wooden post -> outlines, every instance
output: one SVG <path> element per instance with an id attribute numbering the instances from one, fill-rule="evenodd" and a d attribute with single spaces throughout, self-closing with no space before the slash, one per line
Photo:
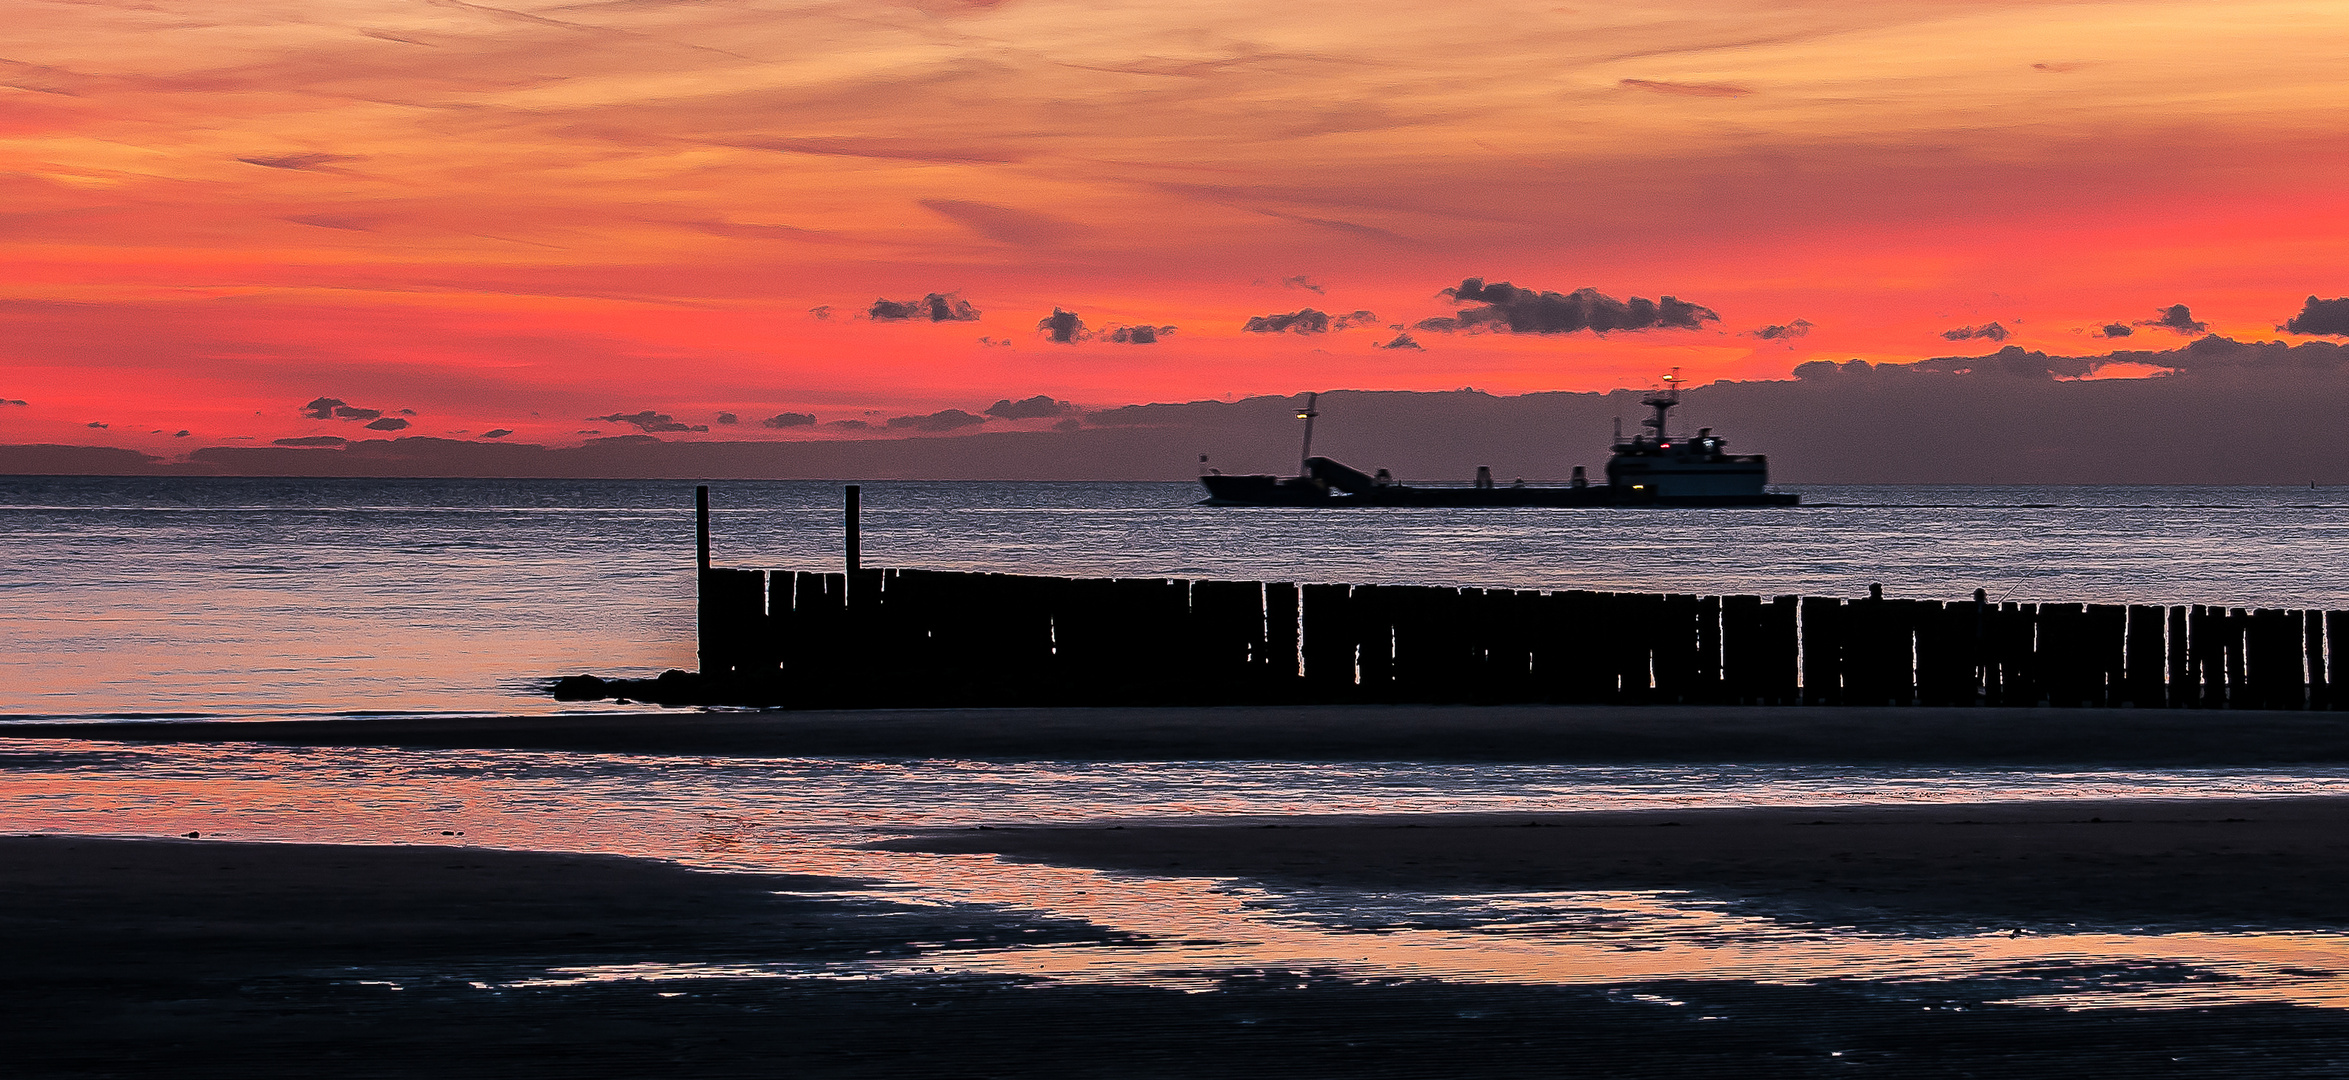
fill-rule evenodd
<path id="1" fill-rule="evenodd" d="M 697 565 L 700 570 L 707 571 L 711 565 L 711 555 L 709 505 L 709 488 L 705 485 L 696 487 L 697 541 Z"/>
<path id="2" fill-rule="evenodd" d="M 2092 675 L 2086 687 L 2089 704 L 2094 707 L 2110 707 L 2118 705 L 2126 695 L 2128 608 L 2120 605 L 2089 605 L 2086 610 L 2085 637 L 2082 643 L 2088 647 L 2087 669 Z"/>
<path id="3" fill-rule="evenodd" d="M 1300 643 L 1299 593 L 1295 583 L 1275 582 L 1265 584 L 1265 663 L 1267 684 L 1282 701 L 1297 698 L 1302 662 Z"/>
<path id="4" fill-rule="evenodd" d="M 1977 588 L 1973 595 L 1969 647 L 1969 688 L 1956 703 L 1963 705 L 1984 704 L 1997 704 L 1997 665 L 1987 637 L 1992 615 L 1987 603 L 1986 589 Z"/>
<path id="5" fill-rule="evenodd" d="M 1397 591 L 1392 586 L 1358 586 L 1351 595 L 1361 691 L 1365 699 L 1375 701 L 1393 700 L 1397 690 L 1395 655 L 1394 600 Z"/>
<path id="6" fill-rule="evenodd" d="M 2188 622 L 2188 607 L 2172 606 L 2167 609 L 2167 640 L 2168 679 L 2166 689 L 2166 703 L 2168 707 L 2179 708 L 2191 707 L 2196 697 L 2190 688 L 2193 684 L 2193 670 L 2189 645 Z"/>
<path id="7" fill-rule="evenodd" d="M 1773 597 L 1765 611 L 1764 633 L 1769 643 L 1767 654 L 1769 704 L 1793 705 L 1798 703 L 1801 647 L 1798 631 L 1798 596 L 1786 595 Z"/>
<path id="8" fill-rule="evenodd" d="M 2221 624 L 2227 708 L 2253 707 L 2253 697 L 2248 680 L 2248 667 L 2246 660 L 2247 630 L 2251 620 L 2246 609 L 2223 609 Z"/>
<path id="9" fill-rule="evenodd" d="M 2219 708 L 2221 689 L 2223 685 L 2223 667 L 2217 661 L 2219 635 L 2213 623 L 2210 607 L 2198 604 L 2191 607 L 2188 616 L 2191 687 L 2188 703 L 2193 708 Z"/>
<path id="10" fill-rule="evenodd" d="M 1841 632 L 1841 600 L 1830 597 L 1805 597 L 1800 600 L 1803 686 L 1802 694 L 1805 704 L 1822 705 L 1839 705 L 1843 703 L 1843 644 Z"/>
<path id="11" fill-rule="evenodd" d="M 2044 697 L 2044 666 L 2039 649 L 2039 606 L 2026 603 L 2002 603 L 2000 613 L 2001 623 L 2002 704 L 2007 706 L 2036 707 Z"/>
<path id="12" fill-rule="evenodd" d="M 861 486 L 848 484 L 845 488 L 845 568 L 851 579 L 861 571 Z"/>
<path id="13" fill-rule="evenodd" d="M 1707 703 L 1719 703 L 1724 696 L 1723 673 L 1723 622 L 1722 601 L 1720 597 L 1699 597 L 1696 602 L 1696 661 L 1694 675 L 1694 692 L 1697 700 Z"/>
<path id="14" fill-rule="evenodd" d="M 2137 708 L 2158 708 L 2166 704 L 2165 681 L 2164 621 L 2167 615 L 2161 607 L 2132 605 L 2127 608 L 2126 646 L 2124 682 L 2126 703 Z"/>
<path id="15" fill-rule="evenodd" d="M 2324 615 L 2324 641 L 2326 650 L 2327 698 L 2329 708 L 2336 710 L 2349 709 L 2349 612 L 2331 611 Z"/>
<path id="16" fill-rule="evenodd" d="M 1695 700 L 1693 685 L 1698 664 L 1698 602 L 1694 595 L 1668 594 L 1657 599 L 1651 609 L 1650 639 L 1652 650 L 1656 701 L 1663 703 L 1688 703 Z"/>
<path id="17" fill-rule="evenodd" d="M 1720 650 L 1722 698 L 1728 704 L 1763 704 L 1767 695 L 1769 650 L 1764 642 L 1762 597 L 1756 596 L 1726 596 L 1718 598 L 1721 618 Z"/>
<path id="18" fill-rule="evenodd" d="M 2314 710 L 2330 709 L 2330 683 L 2335 673 L 2329 671 L 2326 662 L 2326 640 L 2323 611 L 2311 609 L 2305 613 L 2304 633 L 2308 681 L 2307 708 Z"/>
<path id="19" fill-rule="evenodd" d="M 1615 677 L 1607 642 L 1610 629 L 1604 622 L 1608 609 L 1603 595 L 1584 590 L 1564 590 L 1551 593 L 1549 617 L 1555 628 L 1549 667 L 1549 683 L 1556 702 L 1588 704 L 1612 699 Z"/>
<path id="20" fill-rule="evenodd" d="M 1304 675 L 1309 701 L 1319 704 L 1349 702 L 1355 697 L 1356 644 L 1353 636 L 1349 585 L 1304 585 L 1300 591 Z"/>

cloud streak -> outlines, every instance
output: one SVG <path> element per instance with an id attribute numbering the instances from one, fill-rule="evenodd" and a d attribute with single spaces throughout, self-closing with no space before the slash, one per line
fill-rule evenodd
<path id="1" fill-rule="evenodd" d="M 1635 297 L 1623 301 L 1587 287 L 1568 294 L 1519 287 L 1507 282 L 1489 283 L 1474 277 L 1439 294 L 1475 306 L 1458 310 L 1455 315 L 1420 320 L 1413 329 L 1445 333 L 1502 332 L 1516 334 L 1558 334 L 1590 331 L 1598 334 L 1656 329 L 1697 329 L 1720 318 L 1712 309 L 1667 295 L 1656 301 Z"/>
<path id="2" fill-rule="evenodd" d="M 1243 333 L 1293 333 L 1299 335 L 1312 335 L 1345 330 L 1378 322 L 1375 314 L 1366 310 L 1334 315 L 1308 307 L 1298 311 L 1250 317 L 1242 326 Z"/>
<path id="3" fill-rule="evenodd" d="M 1784 340 L 1807 336 L 1814 327 L 1813 323 L 1808 320 L 1799 318 L 1789 323 L 1767 325 L 1745 333 L 1750 336 L 1763 340 Z"/>
<path id="4" fill-rule="evenodd" d="M 959 409 L 948 409 L 925 415 L 912 415 L 889 418 L 886 426 L 892 429 L 907 429 L 927 433 L 942 433 L 987 423 L 987 417 L 975 415 Z"/>
<path id="5" fill-rule="evenodd" d="M 1143 325 L 1133 326 L 1118 325 L 1107 328 L 1102 335 L 1108 341 L 1121 344 L 1154 344 L 1164 337 L 1175 333 L 1178 328 L 1172 325 L 1160 326 Z"/>
<path id="6" fill-rule="evenodd" d="M 1007 398 L 999 400 L 993 405 L 984 410 L 987 415 L 1006 420 L 1026 420 L 1058 417 L 1075 412 L 1075 407 L 1065 402 L 1057 401 L 1049 395 L 1040 394 L 1029 398 L 1016 401 Z"/>
<path id="7" fill-rule="evenodd" d="M 1939 336 L 1947 340 L 1956 341 L 1979 339 L 1996 342 L 2006 340 L 2012 333 L 2000 323 L 1994 321 L 1986 324 L 1965 326 L 1942 331 Z"/>
<path id="8" fill-rule="evenodd" d="M 352 156 L 320 152 L 312 152 L 270 156 L 253 156 L 237 158 L 240 162 L 266 168 L 293 171 L 341 171 L 326 168 L 337 163 L 357 159 Z"/>
<path id="9" fill-rule="evenodd" d="M 1037 212 L 965 200 L 923 199 L 921 205 L 952 220 L 985 238 L 1014 246 L 1043 248 L 1060 246 L 1078 237 L 1085 230 L 1075 223 Z"/>
<path id="10" fill-rule="evenodd" d="M 979 321 L 980 311 L 954 293 L 932 292 L 917 300 L 899 301 L 877 298 L 866 310 L 867 319 L 878 322 L 892 322 L 925 320 L 933 323 Z M 817 318 L 827 318 L 827 310 Z"/>
<path id="11" fill-rule="evenodd" d="M 673 416 L 647 409 L 633 414 L 611 414 L 584 418 L 590 421 L 629 424 L 646 433 L 669 433 L 708 432 L 708 425 L 689 425 L 676 420 Z"/>
<path id="12" fill-rule="evenodd" d="M 1744 97 L 1754 92 L 1750 89 L 1739 85 L 1720 83 L 1687 83 L 1627 78 L 1619 81 L 1618 85 L 1626 89 L 1675 96 L 1712 97 Z"/>

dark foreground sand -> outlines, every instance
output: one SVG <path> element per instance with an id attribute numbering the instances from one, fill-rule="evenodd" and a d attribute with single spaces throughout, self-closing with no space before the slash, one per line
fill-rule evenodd
<path id="1" fill-rule="evenodd" d="M 1784 708 L 1649 706 L 1319 706 L 1309 707 L 940 710 L 726 713 L 674 711 L 519 717 L 390 717 L 270 722 L 6 723 L 0 737 L 156 741 L 254 741 L 307 745 L 490 748 L 671 754 L 1082 760 L 1348 760 L 2032 765 L 2239 766 L 2349 763 L 2349 714 L 2186 710 Z"/>
<path id="2" fill-rule="evenodd" d="M 723 979 L 526 988 L 509 982 L 552 967 L 594 964 L 853 960 L 968 937 L 954 949 L 1107 938 L 1083 926 L 981 910 L 906 907 L 823 880 L 701 873 L 646 861 L 449 848 L 345 847 L 36 837 L 0 839 L 0 1017 L 6 1020 L 6 1075 L 222 1077 L 881 1077 L 1314 1077 L 2339 1076 L 2349 1064 L 2349 1019 L 2339 1012 L 2261 1004 L 2167 1012 L 2071 1012 L 1988 1004 L 2018 991 L 2015 981 L 1777 985 L 1683 981 L 1597 988 L 1352 981 L 1308 973 L 1231 972 L 1211 994 L 1144 987 L 1026 986 L 1003 980 L 913 975 L 865 981 Z M 1019 830 L 922 838 L 915 845 L 1152 870 L 1400 887 L 1691 887 L 1807 897 L 1857 882 L 1875 898 L 1934 893 L 1931 910 L 1987 919 L 2040 885 L 2194 921 L 2221 912 L 2324 922 L 2321 897 L 2338 882 L 2340 804 L 2328 801 L 2184 811 L 2148 804 L 2095 808 L 2104 825 L 2030 807 L 1993 821 L 1985 810 L 1805 812 L 1818 826 L 1766 814 L 1611 815 L 1524 822 L 1452 820 Z M 2182 906 L 2147 893 L 2201 867 L 2245 878 Z M 2026 903 L 2055 918 L 2072 902 L 2042 896 Z"/>
<path id="3" fill-rule="evenodd" d="M 2000 803 L 1972 805 L 1678 810 L 1544 814 L 1232 819 L 958 831 L 890 841 L 876 846 L 904 850 L 996 853 L 1016 859 L 1165 875 L 1244 878 L 1272 884 L 1450 893 L 1559 890 L 1688 890 L 1801 920 L 1884 928 L 2199 929 L 2349 927 L 2349 797 L 2307 799 Z"/>

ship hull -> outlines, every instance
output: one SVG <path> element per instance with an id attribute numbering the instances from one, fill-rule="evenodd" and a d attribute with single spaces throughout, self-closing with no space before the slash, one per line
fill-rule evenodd
<path id="1" fill-rule="evenodd" d="M 1220 506 L 1402 507 L 1780 507 L 1800 505 L 1799 495 L 1767 492 L 1654 496 L 1647 490 L 1604 485 L 1585 487 L 1498 487 L 1492 488 L 1384 486 L 1352 492 L 1334 489 L 1300 478 L 1280 478 L 1267 475 L 1237 476 L 1210 475 L 1199 478 L 1209 494 L 1202 504 Z"/>

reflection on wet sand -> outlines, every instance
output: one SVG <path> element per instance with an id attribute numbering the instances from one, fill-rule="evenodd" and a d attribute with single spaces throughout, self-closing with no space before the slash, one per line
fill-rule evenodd
<path id="1" fill-rule="evenodd" d="M 1261 829 L 1306 814 L 1509 814 L 1802 806 L 1804 817 L 1856 813 L 1851 801 L 1922 806 L 2070 796 L 2066 819 L 2090 815 L 2084 794 L 2112 801 L 2216 791 L 2266 802 L 2177 802 L 2222 822 L 2240 806 L 2330 805 L 2330 800 L 2275 801 L 2337 790 L 2339 771 L 2030 772 L 1690 767 L 1439 766 L 1349 763 L 1029 763 L 704 759 L 504 752 L 308 749 L 241 745 L 132 747 L 47 742 L 0 747 L 14 767 L 0 801 L 0 829 L 369 843 L 437 843 L 654 856 L 697 866 L 873 880 L 898 904 L 952 911 L 1032 912 L 1089 923 L 1119 938 L 991 948 L 943 937 L 890 957 L 571 967 L 544 977 L 566 981 L 767 977 L 862 979 L 903 975 L 1025 978 L 1086 985 L 1214 986 L 1240 972 L 1325 977 L 1602 986 L 1683 980 L 1910 985 L 1962 980 L 1997 987 L 1997 1000 L 2069 1008 L 2271 1002 L 2338 1008 L 2349 1003 L 2349 937 L 2308 919 L 2201 917 L 2147 931 L 2090 919 L 2017 918 L 1992 903 L 1969 922 L 1963 902 L 1928 919 L 1893 904 L 1888 913 L 1755 902 L 1753 890 L 1639 887 L 1600 874 L 1572 888 L 1536 877 L 1496 882 L 1391 852 L 1385 863 L 1345 844 L 1316 855 L 1304 829 Z M 1154 820 L 1255 814 L 1248 827 L 1206 845 L 1221 858 L 1192 861 Z M 1045 835 L 1117 838 L 1118 857 L 998 858 Z M 908 833 L 929 835 L 890 846 L 963 847 L 947 851 L 885 850 L 871 844 Z M 1092 820 L 1090 829 L 1020 829 L 1021 824 Z M 1274 864 L 1241 865 L 1252 850 Z"/>
<path id="2" fill-rule="evenodd" d="M 2186 1007 L 2255 1001 L 2349 1008 L 2349 934 L 2320 932 L 2024 933 L 2001 927 L 1960 934 L 1894 934 L 1789 924 L 1686 893 L 1588 891 L 1409 897 L 1410 902 L 1446 904 L 1455 928 L 1393 928 L 1362 922 L 1362 915 L 1397 897 L 1334 889 L 1303 895 L 1211 879 L 1129 875 L 956 856 L 846 857 L 800 862 L 798 872 L 876 877 L 952 902 L 1048 912 L 1135 934 L 1149 946 L 1073 943 L 984 951 L 955 950 L 859 968 L 854 974 L 934 972 L 1192 988 L 1212 985 L 1235 970 L 1360 979 L 1432 979 L 1573 985 L 1607 985 L 1702 979 L 1798 984 L 1832 981 L 1930 982 L 1987 979 L 2014 983 L 2006 1002 L 2074 1007 Z M 645 971 L 577 970 L 572 978 L 643 978 Z M 776 967 L 771 975 L 810 975 L 805 968 Z M 1548 925 L 1525 926 L 1530 911 Z M 660 978 L 700 974 L 666 970 Z"/>

